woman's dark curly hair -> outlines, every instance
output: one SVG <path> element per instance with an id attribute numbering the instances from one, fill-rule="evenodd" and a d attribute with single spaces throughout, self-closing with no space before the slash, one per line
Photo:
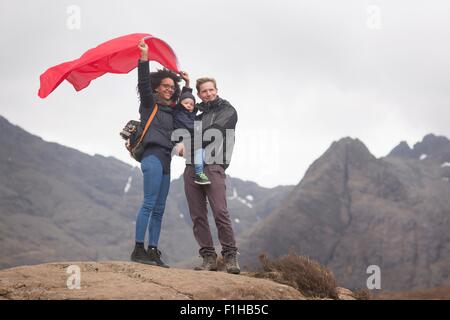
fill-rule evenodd
<path id="1" fill-rule="evenodd" d="M 179 83 L 181 79 L 177 74 L 172 71 L 168 69 L 164 68 L 165 69 L 158 69 L 157 71 L 153 72 L 150 73 L 151 85 L 153 92 L 160 85 L 162 80 L 166 78 L 170 78 L 174 81 L 175 89 L 175 90 L 171 98 L 172 101 L 175 102 L 177 101 L 180 95 L 180 88 Z"/>

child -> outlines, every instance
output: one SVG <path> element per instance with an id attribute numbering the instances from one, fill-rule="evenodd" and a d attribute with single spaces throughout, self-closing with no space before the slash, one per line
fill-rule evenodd
<path id="1" fill-rule="evenodd" d="M 175 109 L 174 116 L 174 129 L 182 128 L 187 129 L 191 135 L 191 139 L 194 139 L 194 125 L 195 117 L 197 112 L 197 108 L 195 108 L 195 97 L 189 92 L 184 92 L 181 96 L 178 104 Z M 211 184 L 210 180 L 204 172 L 204 168 L 203 164 L 204 160 L 204 149 L 200 148 L 194 151 L 194 158 L 195 178 L 194 182 L 202 185 Z"/>

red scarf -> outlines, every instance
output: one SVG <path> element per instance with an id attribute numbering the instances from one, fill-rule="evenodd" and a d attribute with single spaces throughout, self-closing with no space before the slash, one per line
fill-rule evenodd
<path id="1" fill-rule="evenodd" d="M 178 61 L 174 52 L 167 43 L 160 39 L 154 37 L 149 34 L 137 33 L 116 38 L 103 43 L 87 51 L 78 59 L 57 65 L 50 68 L 40 76 L 40 88 L 38 94 L 40 98 L 45 98 L 65 79 L 71 83 L 76 91 L 80 91 L 89 85 L 91 81 L 107 73 L 113 73 L 122 74 L 127 73 L 136 68 L 140 57 L 140 51 L 138 47 L 139 40 L 145 37 L 148 37 L 145 41 L 149 48 L 149 60 L 156 61 L 165 67 L 175 72 L 179 73 Z"/>

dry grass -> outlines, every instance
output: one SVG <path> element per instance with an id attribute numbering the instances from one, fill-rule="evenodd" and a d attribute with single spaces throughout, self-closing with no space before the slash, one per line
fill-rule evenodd
<path id="1" fill-rule="evenodd" d="M 368 289 L 360 289 L 362 290 L 355 291 L 353 294 L 354 298 L 358 300 L 372 300 L 374 299 L 373 296 Z"/>
<path id="2" fill-rule="evenodd" d="M 264 278 L 268 278 L 276 282 L 291 286 L 300 291 L 304 296 L 314 298 L 325 298 L 338 299 L 336 280 L 330 270 L 322 266 L 317 262 L 306 257 L 298 255 L 291 251 L 289 254 L 281 257 L 271 262 L 264 252 L 259 257 L 262 267 L 262 271 L 254 274 L 255 277 Z"/>

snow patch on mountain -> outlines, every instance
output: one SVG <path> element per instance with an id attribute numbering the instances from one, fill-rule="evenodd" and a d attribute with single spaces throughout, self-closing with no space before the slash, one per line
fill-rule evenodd
<path id="1" fill-rule="evenodd" d="M 243 198 L 239 196 L 237 191 L 236 188 L 233 188 L 233 195 L 228 197 L 228 200 L 236 200 L 240 202 L 250 208 L 253 208 L 252 202 L 254 199 L 252 195 L 248 195 L 244 198 Z"/>
<path id="2" fill-rule="evenodd" d="M 131 186 L 132 180 L 132 176 L 129 176 L 129 177 L 126 184 L 124 188 L 124 192 L 125 194 L 128 193 L 129 190 Z"/>

